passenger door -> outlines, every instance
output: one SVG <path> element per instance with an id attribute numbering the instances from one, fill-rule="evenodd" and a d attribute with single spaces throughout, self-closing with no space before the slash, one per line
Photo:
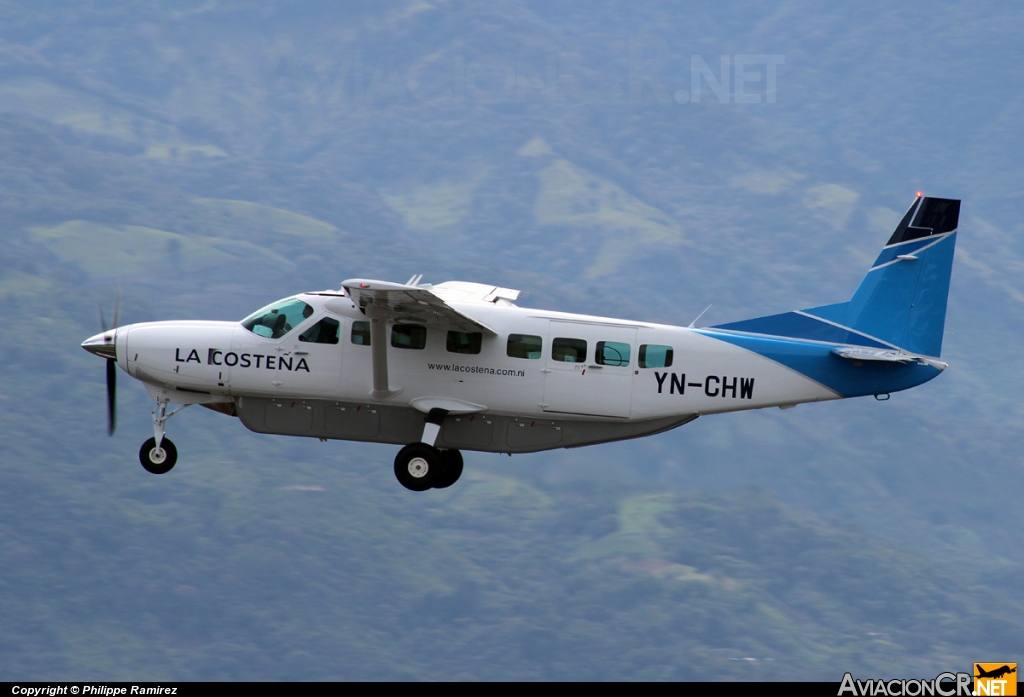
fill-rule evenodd
<path id="1" fill-rule="evenodd" d="M 633 369 L 635 364 L 635 328 L 610 325 L 597 325 L 551 320 L 549 327 L 549 349 L 547 353 L 544 410 L 549 412 L 627 418 L 631 410 Z"/>

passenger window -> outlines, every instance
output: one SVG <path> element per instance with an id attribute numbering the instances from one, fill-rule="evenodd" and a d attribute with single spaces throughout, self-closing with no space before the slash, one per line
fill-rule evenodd
<path id="1" fill-rule="evenodd" d="M 510 334 L 507 343 L 507 356 L 515 358 L 526 359 L 540 359 L 542 351 L 542 339 L 540 336 L 517 334 Z"/>
<path id="2" fill-rule="evenodd" d="M 658 345 L 641 345 L 639 350 L 638 359 L 638 364 L 640 368 L 660 368 L 672 366 L 673 360 L 673 348 L 668 346 Z"/>
<path id="3" fill-rule="evenodd" d="M 581 363 L 586 361 L 587 353 L 587 342 L 584 340 L 569 338 L 554 338 L 552 346 L 552 360 L 559 362 L 570 362 Z"/>
<path id="4" fill-rule="evenodd" d="M 482 332 L 472 332 L 448 331 L 447 336 L 447 352 L 466 354 L 478 354 L 481 352 Z"/>
<path id="5" fill-rule="evenodd" d="M 404 349 L 421 349 L 425 348 L 426 338 L 426 327 L 419 325 L 394 325 L 392 330 L 391 339 L 391 346 Z"/>
<path id="6" fill-rule="evenodd" d="M 340 331 L 340 324 L 337 320 L 330 318 L 324 318 L 300 335 L 299 340 L 301 342 L 327 344 L 338 344 Z"/>
<path id="7" fill-rule="evenodd" d="M 608 342 L 602 341 L 597 343 L 596 350 L 596 363 L 600 365 L 625 367 L 629 365 L 631 347 L 629 344 L 618 342 Z"/>
<path id="8" fill-rule="evenodd" d="M 369 321 L 356 321 L 352 323 L 351 336 L 351 342 L 352 344 L 369 346 L 371 344 L 370 325 Z"/>

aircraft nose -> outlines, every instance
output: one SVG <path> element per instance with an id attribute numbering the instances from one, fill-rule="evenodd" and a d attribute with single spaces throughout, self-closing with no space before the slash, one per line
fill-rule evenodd
<path id="1" fill-rule="evenodd" d="M 116 330 L 109 330 L 89 338 L 81 344 L 82 348 L 100 357 L 113 360 L 117 358 L 116 353 L 115 338 Z"/>

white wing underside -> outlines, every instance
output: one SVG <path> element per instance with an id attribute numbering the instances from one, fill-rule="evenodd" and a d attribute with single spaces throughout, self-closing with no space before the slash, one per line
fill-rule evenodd
<path id="1" fill-rule="evenodd" d="M 518 291 L 480 284 L 460 282 L 450 282 L 432 286 L 426 285 L 420 286 L 365 279 L 351 279 L 344 282 L 343 287 L 356 305 L 365 313 L 369 305 L 374 305 L 374 313 L 389 320 L 423 324 L 442 324 L 462 332 L 481 332 L 492 336 L 496 334 L 490 327 L 454 308 L 448 302 L 500 304 L 509 305 L 518 295 Z"/>
<path id="2" fill-rule="evenodd" d="M 349 297 L 370 321 L 373 388 L 370 396 L 384 400 L 394 397 L 402 390 L 391 390 L 388 372 L 387 357 L 388 338 L 385 329 L 387 321 L 443 326 L 462 332 L 479 332 L 493 337 L 497 333 L 486 325 L 451 306 L 448 301 L 462 304 L 494 304 L 511 305 L 520 291 L 466 282 L 447 282 L 437 286 L 417 285 L 418 277 L 413 277 L 408 285 L 368 279 L 350 279 L 342 284 Z M 454 405 L 446 402 L 443 406 L 430 399 L 414 401 L 413 407 L 425 411 L 436 409 L 466 413 L 480 411 L 486 407 L 477 404 Z M 424 430 L 424 441 L 432 444 L 437 428 Z"/>

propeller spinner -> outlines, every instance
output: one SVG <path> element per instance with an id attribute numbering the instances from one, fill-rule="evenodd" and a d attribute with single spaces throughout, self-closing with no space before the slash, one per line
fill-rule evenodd
<path id="1" fill-rule="evenodd" d="M 106 377 L 108 420 L 108 435 L 113 435 L 116 428 L 116 374 L 117 370 L 116 361 L 116 334 L 118 325 L 120 300 L 118 295 L 115 305 L 112 327 L 108 327 L 101 308 L 100 313 L 101 333 L 91 337 L 81 344 L 82 348 L 96 355 L 106 359 Z"/>

